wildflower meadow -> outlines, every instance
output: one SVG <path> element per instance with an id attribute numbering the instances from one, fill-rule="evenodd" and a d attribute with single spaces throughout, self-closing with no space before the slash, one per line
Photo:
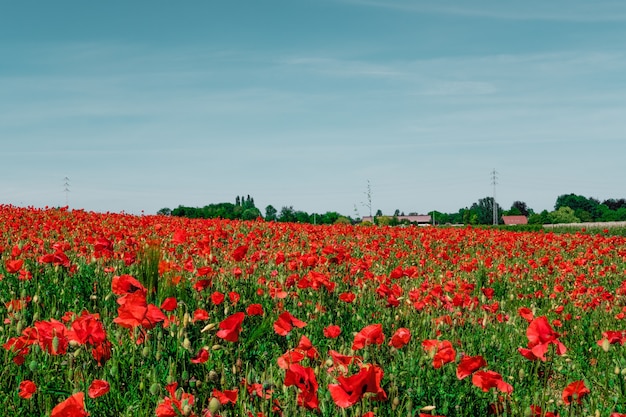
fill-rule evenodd
<path id="1" fill-rule="evenodd" d="M 230 220 L 199 220 L 173 217 L 0 206 L 0 338 L 1 342 L 0 415 L 24 416 L 225 416 L 269 417 L 274 416 L 521 416 L 528 417 L 571 416 L 626 417 L 626 239 L 601 230 L 593 233 L 526 232 L 470 227 L 394 227 L 355 225 L 323 225 Z"/>

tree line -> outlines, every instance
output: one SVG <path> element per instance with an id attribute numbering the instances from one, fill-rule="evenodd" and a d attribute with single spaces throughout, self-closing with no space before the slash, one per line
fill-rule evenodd
<path id="1" fill-rule="evenodd" d="M 544 210 L 537 213 L 524 202 L 516 200 L 509 209 L 505 211 L 496 201 L 497 218 L 498 224 L 503 224 L 502 216 L 511 215 L 522 215 L 527 217 L 529 224 L 545 224 L 595 222 L 626 221 L 626 199 L 609 199 L 602 201 L 594 198 L 573 194 L 560 195 L 557 199 L 553 211 Z M 278 211 L 273 205 L 266 206 L 264 215 L 255 205 L 254 198 L 249 196 L 236 196 L 234 203 L 226 202 L 197 207 L 179 206 L 175 209 L 163 208 L 156 214 L 195 218 L 215 218 L 252 220 L 260 218 L 266 221 L 289 222 L 319 224 L 348 223 L 354 224 L 361 222 L 361 218 L 354 218 L 332 211 L 320 214 L 296 210 L 291 206 L 284 206 Z M 485 197 L 455 213 L 446 213 L 432 210 L 429 214 L 434 224 L 462 224 L 485 225 L 493 224 L 494 201 L 492 197 Z M 374 217 L 374 223 L 390 225 L 409 224 L 408 220 L 397 218 L 404 215 L 398 209 L 391 215 L 385 216 L 379 209 Z"/>

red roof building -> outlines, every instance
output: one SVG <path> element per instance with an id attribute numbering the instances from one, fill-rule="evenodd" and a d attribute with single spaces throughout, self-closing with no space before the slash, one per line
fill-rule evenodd
<path id="1" fill-rule="evenodd" d="M 505 225 L 524 225 L 528 224 L 528 220 L 526 216 L 520 215 L 512 215 L 510 216 L 502 216 L 503 221 Z"/>

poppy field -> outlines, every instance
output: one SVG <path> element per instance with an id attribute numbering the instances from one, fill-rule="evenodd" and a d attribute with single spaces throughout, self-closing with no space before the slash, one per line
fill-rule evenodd
<path id="1" fill-rule="evenodd" d="M 484 228 L 333 226 L 256 221 L 212 220 L 0 206 L 0 340 L 2 344 L 0 415 L 60 416 L 267 416 L 581 416 L 626 417 L 626 238 L 600 233 L 517 232 Z"/>

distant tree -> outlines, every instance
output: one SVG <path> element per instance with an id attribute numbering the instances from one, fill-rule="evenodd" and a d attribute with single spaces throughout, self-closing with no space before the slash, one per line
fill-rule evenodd
<path id="1" fill-rule="evenodd" d="M 531 214 L 528 219 L 528 224 L 546 224 L 550 223 L 550 218 L 548 210 L 544 210 L 540 213 L 536 214 Z"/>
<path id="2" fill-rule="evenodd" d="M 288 207 L 287 206 L 283 206 L 277 219 L 278 221 L 283 222 L 296 222 L 296 216 L 295 211 L 292 206 Z"/>
<path id="3" fill-rule="evenodd" d="M 170 216 L 172 211 L 168 208 L 163 208 L 157 211 L 157 215 L 159 215 Z"/>
<path id="4" fill-rule="evenodd" d="M 335 221 L 333 224 L 344 224 L 349 225 L 347 224 L 352 224 L 352 222 L 349 217 L 343 216 L 339 216 Z"/>
<path id="5" fill-rule="evenodd" d="M 549 213 L 549 217 L 550 223 L 556 224 L 569 223 L 579 223 L 581 219 L 577 218 L 573 209 L 567 206 L 563 206 L 558 209 L 554 211 Z"/>
<path id="6" fill-rule="evenodd" d="M 241 201 L 239 196 L 237 194 L 236 198 L 235 203 L 236 206 L 240 206 L 241 205 Z"/>
<path id="7" fill-rule="evenodd" d="M 335 212 L 327 212 L 320 216 L 321 217 L 318 223 L 325 224 L 334 224 L 341 216 L 339 213 Z"/>
<path id="8" fill-rule="evenodd" d="M 589 198 L 571 193 L 571 194 L 560 195 L 557 199 L 555 205 L 555 211 L 562 207 L 570 207 L 575 212 L 577 216 L 581 216 L 587 219 L 586 221 L 594 221 L 600 217 L 600 212 L 599 207 L 600 203 L 599 200 L 593 198 Z"/>
<path id="9" fill-rule="evenodd" d="M 515 201 L 512 205 L 510 211 L 509 209 L 509 214 L 512 215 L 520 215 L 529 216 L 529 215 L 532 211 L 532 210 L 528 208 L 525 202 L 519 201 Z"/>
<path id="10" fill-rule="evenodd" d="M 268 221 L 273 221 L 277 220 L 277 211 L 272 205 L 268 205 L 265 209 L 265 220 Z"/>
<path id="11" fill-rule="evenodd" d="M 301 223 L 313 223 L 313 220 L 311 216 L 307 213 L 303 211 L 297 211 L 295 212 L 296 222 Z"/>
<path id="12" fill-rule="evenodd" d="M 381 210 L 379 208 L 376 212 L 375 216 L 377 217 L 379 216 L 383 216 L 383 214 Z"/>
<path id="13" fill-rule="evenodd" d="M 245 220 L 254 220 L 260 217 L 262 217 L 261 212 L 255 207 L 251 207 L 253 208 L 248 208 L 243 211 L 241 219 Z"/>
<path id="14" fill-rule="evenodd" d="M 486 197 L 481 199 L 476 203 L 474 203 L 470 209 L 476 216 L 476 219 L 470 218 L 470 224 L 493 224 L 493 203 L 494 201 L 492 197 Z M 498 222 L 498 224 L 501 223 L 501 218 L 502 210 L 496 202 L 496 211 Z M 472 223 L 473 220 L 477 223 Z"/>
<path id="15" fill-rule="evenodd" d="M 401 210 L 397 209 L 394 211 L 394 215 L 392 215 L 396 217 L 400 215 L 400 211 Z"/>
<path id="16" fill-rule="evenodd" d="M 607 206 L 610 210 L 617 210 L 621 208 L 626 208 L 626 199 L 622 198 L 621 199 L 617 199 L 611 198 L 613 199 L 608 199 L 602 202 L 602 204 Z"/>

